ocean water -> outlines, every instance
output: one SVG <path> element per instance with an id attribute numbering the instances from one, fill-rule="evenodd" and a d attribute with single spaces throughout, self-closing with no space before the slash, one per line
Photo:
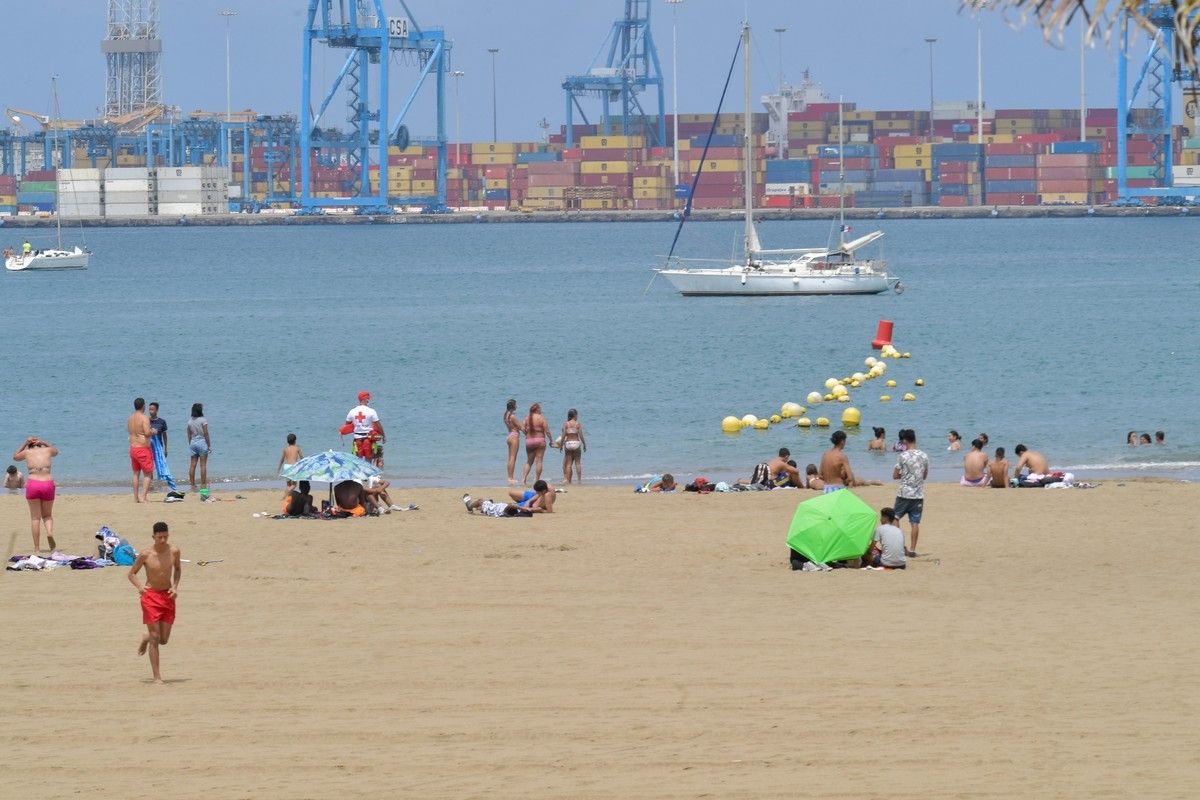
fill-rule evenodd
<path id="1" fill-rule="evenodd" d="M 895 345 L 913 358 L 889 362 L 894 391 L 875 380 L 851 394 L 864 419 L 848 446 L 853 466 L 866 477 L 889 478 L 892 456 L 865 453 L 870 426 L 914 427 L 939 479 L 956 478 L 962 455 L 945 452 L 945 432 L 954 427 L 968 440 L 981 431 L 1010 452 L 1019 441 L 1047 454 L 1053 465 L 1096 477 L 1144 474 L 1194 478 L 1200 475 L 1200 439 L 1195 426 L 1198 389 L 1200 276 L 1195 219 L 1126 219 L 881 221 L 887 258 L 908 287 L 901 296 L 798 298 L 682 298 L 650 271 L 670 246 L 673 223 L 507 224 L 99 229 L 83 234 L 95 254 L 89 272 L 0 275 L 4 383 L 0 444 L 16 449 L 26 435 L 41 435 L 61 448 L 54 472 L 64 486 L 124 486 L 129 479 L 124 421 L 135 395 L 158 401 L 171 428 L 173 472 L 186 475 L 185 426 L 191 402 L 203 402 L 213 437 L 210 479 L 237 482 L 272 478 L 287 432 L 295 432 L 306 453 L 344 446 L 336 430 L 361 389 L 370 390 L 389 436 L 386 473 L 401 485 L 503 484 L 505 449 L 501 415 L 509 396 L 524 410 L 538 400 L 556 431 L 570 407 L 578 407 L 589 444 L 584 477 L 626 480 L 656 472 L 733 477 L 787 445 L 801 464 L 818 459 L 830 431 L 787 426 L 724 436 L 718 425 L 726 414 L 765 416 L 823 386 L 824 379 L 861 370 L 879 319 L 895 321 Z M 739 221 L 686 225 L 680 248 L 684 255 L 726 257 L 738 248 Z M 825 243 L 832 234 L 828 221 L 763 222 L 759 230 L 766 247 Z M 1167 432 L 1165 447 L 1127 448 L 1129 430 Z M 808 412 L 838 421 L 844 405 L 825 404 Z M 550 450 L 545 472 L 559 476 L 562 457 Z M 860 220 L 854 233 L 876 227 Z"/>

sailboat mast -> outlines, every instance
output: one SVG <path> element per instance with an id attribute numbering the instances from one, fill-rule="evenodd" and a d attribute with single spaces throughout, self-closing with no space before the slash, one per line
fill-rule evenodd
<path id="1" fill-rule="evenodd" d="M 746 264 L 750 265 L 756 238 L 754 231 L 752 198 L 753 186 L 753 163 L 751 97 L 751 75 L 750 28 L 748 20 L 743 23 L 742 40 L 744 63 L 744 106 L 743 110 L 744 132 L 744 150 L 743 154 L 744 164 L 744 216 L 745 222 L 744 245 Z"/>
<path id="2" fill-rule="evenodd" d="M 839 144 L 838 148 L 839 158 L 839 242 L 844 248 L 845 240 L 845 231 L 844 202 L 845 191 L 844 186 L 844 150 L 845 146 L 844 135 L 843 104 L 843 98 L 839 95 L 838 110 Z"/>
<path id="3" fill-rule="evenodd" d="M 54 166 L 53 157 L 59 151 L 58 133 L 60 113 L 56 82 L 57 76 L 52 74 L 51 78 L 52 86 L 52 98 L 53 116 L 51 165 Z M 55 214 L 58 250 L 63 250 L 61 226 L 61 200 L 56 191 L 55 200 Z M 60 158 L 58 167 L 55 172 L 56 180 L 63 159 Z"/>

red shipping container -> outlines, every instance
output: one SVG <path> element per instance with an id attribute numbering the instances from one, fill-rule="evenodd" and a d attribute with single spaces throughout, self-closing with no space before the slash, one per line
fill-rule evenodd
<path id="1" fill-rule="evenodd" d="M 993 192 L 987 194 L 986 199 L 987 203 L 991 205 L 999 205 L 1030 206 L 1038 204 L 1038 195 L 1035 193 L 1011 193 Z"/>
<path id="2" fill-rule="evenodd" d="M 1044 152 L 1044 148 L 1042 144 L 1033 142 L 1016 142 L 1012 143 L 997 143 L 985 145 L 985 157 L 988 155 L 1034 155 Z"/>
<path id="3" fill-rule="evenodd" d="M 617 161 L 621 162 L 629 160 L 640 160 L 640 158 L 630 158 L 635 154 L 639 154 L 640 151 L 622 148 L 588 148 L 580 151 L 582 160 L 587 161 Z"/>
<path id="4" fill-rule="evenodd" d="M 635 178 L 644 177 L 662 177 L 664 173 L 663 167 L 659 165 L 641 165 L 634 168 L 633 175 Z"/>
<path id="5" fill-rule="evenodd" d="M 509 176 L 509 168 L 506 166 L 488 166 L 484 171 L 484 177 L 489 180 L 507 179 Z"/>
<path id="6" fill-rule="evenodd" d="M 632 176 L 628 174 L 594 174 L 586 173 L 580 175 L 578 179 L 577 185 L 582 186 L 605 186 L 622 187 L 627 188 L 632 186 Z"/>
<path id="7" fill-rule="evenodd" d="M 964 207 L 968 206 L 968 198 L 965 196 L 940 195 L 938 202 L 939 207 Z"/>
<path id="8" fill-rule="evenodd" d="M 1072 140 L 1072 136 L 1055 133 L 1035 133 L 1031 134 L 1018 134 L 1014 137 L 1017 143 L 1033 143 L 1050 144 L 1055 142 Z"/>
<path id="9" fill-rule="evenodd" d="M 572 161 L 578 161 L 582 159 L 582 151 L 578 148 L 564 148 L 562 152 L 562 160 L 565 161 L 571 160 Z"/>
<path id="10" fill-rule="evenodd" d="M 1004 168 L 986 168 L 984 174 L 985 180 L 1036 180 L 1036 170 L 1034 167 L 1016 168 Z"/>
<path id="11" fill-rule="evenodd" d="M 1058 154 L 1046 153 L 1038 156 L 1036 162 L 1039 169 L 1046 167 L 1088 167 L 1093 157 L 1089 154 Z"/>
<path id="12" fill-rule="evenodd" d="M 571 176 L 579 174 L 580 168 L 579 162 L 572 161 L 568 162 L 534 162 L 527 165 L 529 175 L 566 175 Z"/>
<path id="13" fill-rule="evenodd" d="M 1037 167 L 1037 180 L 1041 181 L 1050 180 L 1089 180 L 1093 175 L 1094 169 L 1091 167 Z"/>

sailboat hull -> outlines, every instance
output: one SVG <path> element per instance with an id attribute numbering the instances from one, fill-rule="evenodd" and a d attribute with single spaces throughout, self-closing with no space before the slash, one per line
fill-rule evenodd
<path id="1" fill-rule="evenodd" d="M 63 249 L 48 249 L 28 256 L 16 255 L 6 258 L 5 267 L 8 271 L 46 271 L 87 269 L 91 253 L 78 247 L 69 250 Z"/>
<path id="2" fill-rule="evenodd" d="M 884 293 L 897 282 L 886 274 L 802 275 L 738 269 L 665 269 L 657 271 L 684 296 L 747 296 L 868 295 Z"/>

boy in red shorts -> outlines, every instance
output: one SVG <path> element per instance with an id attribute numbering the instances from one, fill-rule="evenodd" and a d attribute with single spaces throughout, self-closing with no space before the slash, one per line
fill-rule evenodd
<path id="1" fill-rule="evenodd" d="M 148 651 L 154 683 L 162 684 L 159 663 L 159 647 L 167 644 L 175 618 L 176 599 L 181 575 L 180 549 L 168 544 L 169 530 L 166 522 L 156 522 L 153 527 L 153 545 L 138 554 L 128 574 L 128 579 L 138 590 L 147 631 L 143 636 L 138 649 L 139 657 Z M 146 572 L 146 584 L 141 585 L 137 574 L 144 567 Z"/>

